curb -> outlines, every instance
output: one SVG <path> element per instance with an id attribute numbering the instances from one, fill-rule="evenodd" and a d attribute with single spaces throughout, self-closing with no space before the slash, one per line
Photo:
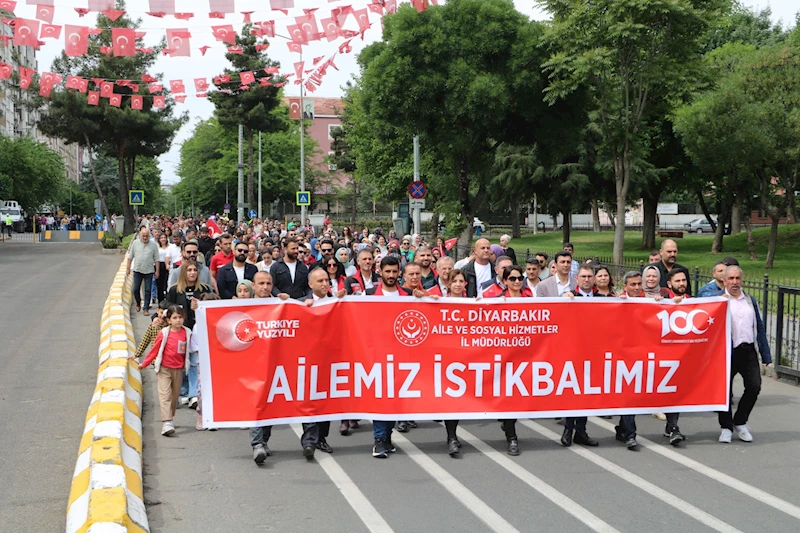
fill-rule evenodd
<path id="1" fill-rule="evenodd" d="M 132 277 L 125 277 L 126 261 L 123 261 L 111 287 L 102 313 L 97 384 L 86 417 L 84 432 L 80 444 L 67 508 L 66 533 L 95 533 L 150 532 L 143 497 L 142 462 L 142 376 L 135 363 L 126 359 L 136 350 L 130 315 Z"/>

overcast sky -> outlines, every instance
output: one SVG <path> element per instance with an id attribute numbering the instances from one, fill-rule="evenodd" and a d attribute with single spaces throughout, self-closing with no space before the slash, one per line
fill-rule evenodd
<path id="1" fill-rule="evenodd" d="M 157 43 L 165 33 L 165 28 L 187 28 L 191 33 L 191 57 L 160 57 L 151 75 L 163 74 L 163 81 L 183 79 L 189 94 L 185 103 L 176 105 L 179 111 L 188 110 L 191 121 L 181 129 L 170 151 L 161 157 L 162 183 L 176 183 L 179 179 L 175 171 L 179 161 L 180 144 L 189 137 L 196 123 L 211 116 L 214 108 L 208 100 L 193 97 L 194 92 L 193 79 L 202 77 L 209 78 L 222 72 L 228 63 L 224 56 L 225 48 L 215 41 L 209 26 L 231 24 L 239 31 L 243 18 L 240 12 L 253 11 L 252 21 L 276 20 L 276 33 L 287 35 L 286 26 L 293 23 L 293 17 L 303 15 L 302 8 L 320 8 L 316 13 L 318 19 L 327 17 L 331 8 L 350 4 L 356 9 L 365 8 L 373 0 L 295 0 L 295 8 L 289 11 L 289 18 L 279 11 L 271 11 L 269 0 L 235 0 L 236 14 L 228 14 L 225 20 L 208 19 L 208 0 L 176 0 L 176 12 L 193 12 L 195 16 L 188 21 L 178 20 L 172 17 L 156 18 L 145 14 L 149 9 L 149 0 L 127 0 L 126 4 L 130 16 L 143 19 L 140 29 L 146 31 L 145 42 L 148 46 Z M 381 38 L 381 31 L 377 15 L 370 13 L 370 20 L 376 23 L 367 31 L 364 42 L 357 38 L 352 41 L 353 53 L 336 56 L 335 62 L 340 71 L 329 69 L 323 84 L 313 96 L 334 97 L 341 95 L 341 86 L 357 71 L 356 56 L 367 45 Z M 92 25 L 96 17 L 91 14 L 79 19 L 74 7 L 87 7 L 87 0 L 55 0 L 55 13 L 54 24 Z M 800 7 L 797 0 L 744 0 L 744 4 L 759 8 L 772 7 L 774 21 L 783 20 L 785 26 L 793 24 L 795 14 Z M 299 61 L 299 56 L 289 52 L 284 40 L 276 37 L 269 50 L 270 57 L 280 62 L 283 72 L 293 72 L 293 62 Z M 313 58 L 321 56 L 328 57 L 337 52 L 340 41 L 329 43 L 325 40 L 303 47 L 307 69 Z M 63 50 L 63 32 L 61 40 L 48 41 L 38 53 L 39 71 L 48 71 L 53 59 Z M 535 6 L 535 0 L 514 0 L 515 7 L 532 18 L 541 19 L 546 15 Z M 34 18 L 35 6 L 26 4 L 26 0 L 18 0 L 17 17 Z M 299 95 L 299 87 L 290 83 L 284 88 L 287 95 Z M 345 29 L 357 29 L 353 17 L 349 17 Z M 203 57 L 199 51 L 202 46 L 211 46 Z"/>

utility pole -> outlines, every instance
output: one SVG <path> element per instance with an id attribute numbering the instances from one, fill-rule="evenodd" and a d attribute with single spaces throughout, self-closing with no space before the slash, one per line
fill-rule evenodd
<path id="1" fill-rule="evenodd" d="M 259 146 L 258 153 L 258 218 L 262 220 L 262 144 L 261 133 L 259 130 L 258 137 Z"/>
<path id="2" fill-rule="evenodd" d="M 419 142 L 420 140 L 419 135 L 415 135 L 413 140 L 414 144 L 413 146 L 414 158 L 414 182 L 418 182 L 421 181 L 420 176 L 420 146 Z M 415 207 L 412 214 L 413 218 L 413 233 L 420 235 L 421 233 L 421 210 L 419 207 Z"/>
<path id="3" fill-rule="evenodd" d="M 300 113 L 301 127 L 300 150 L 300 190 L 305 192 L 305 163 L 304 144 L 305 128 L 304 105 L 304 87 L 301 78 L 300 89 Z M 301 217 L 300 224 L 302 227 L 305 223 L 306 217 L 306 206 L 301 206 Z M 302 50 L 300 56 L 300 61 L 303 61 Z"/>
<path id="4" fill-rule="evenodd" d="M 244 219 L 244 174 L 243 151 L 243 126 L 241 123 L 238 128 L 238 183 L 237 206 L 237 224 L 241 224 Z"/>

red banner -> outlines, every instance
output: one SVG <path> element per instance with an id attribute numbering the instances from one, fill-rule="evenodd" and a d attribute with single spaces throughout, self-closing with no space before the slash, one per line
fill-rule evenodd
<path id="1" fill-rule="evenodd" d="M 343 419 L 496 419 L 726 410 L 729 396 L 730 338 L 726 302 L 719 298 L 691 299 L 677 305 L 671 302 L 549 299 L 481 300 L 443 299 L 434 302 L 412 298 L 351 297 L 318 301 L 311 308 L 299 302 L 268 299 L 201 303 L 197 315 L 203 417 L 206 427 L 232 427 Z"/>

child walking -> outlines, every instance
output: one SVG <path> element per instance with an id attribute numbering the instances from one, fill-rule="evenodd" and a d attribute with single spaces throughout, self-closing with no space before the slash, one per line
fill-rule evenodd
<path id="1" fill-rule="evenodd" d="M 184 326 L 185 312 L 180 306 L 170 305 L 165 314 L 168 325 L 159 332 L 151 350 L 145 358 L 139 365 L 139 369 L 144 369 L 155 360 L 161 416 L 163 424 L 161 435 L 169 436 L 175 433 L 173 421 L 182 384 L 184 371 L 188 371 L 189 361 L 187 354 L 187 348 L 191 339 L 191 331 Z"/>

